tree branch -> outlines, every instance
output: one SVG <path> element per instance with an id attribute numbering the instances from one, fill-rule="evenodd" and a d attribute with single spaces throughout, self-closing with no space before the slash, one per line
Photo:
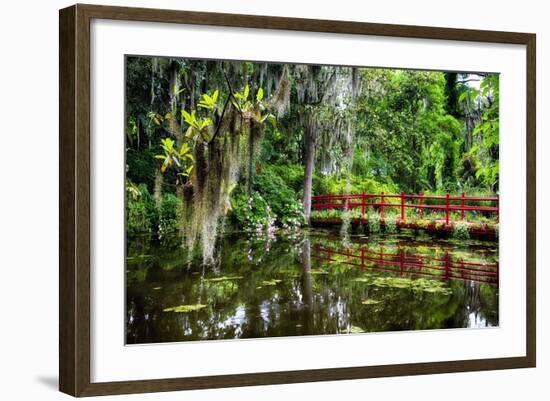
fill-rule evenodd
<path id="1" fill-rule="evenodd" d="M 233 96 L 233 91 L 229 80 L 225 71 L 222 66 L 222 71 L 224 75 L 228 88 L 229 93 L 224 104 L 221 115 L 218 122 L 217 126 L 211 139 L 208 143 L 210 143 L 214 141 L 220 130 L 226 110 L 230 100 Z M 239 112 L 241 111 L 237 109 Z"/>

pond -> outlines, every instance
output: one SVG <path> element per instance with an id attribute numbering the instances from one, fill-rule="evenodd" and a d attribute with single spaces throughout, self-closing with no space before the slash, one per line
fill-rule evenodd
<path id="1" fill-rule="evenodd" d="M 126 276 L 126 344 L 310 335 L 345 334 L 410 330 L 464 328 L 480 328 L 498 326 L 498 243 L 469 240 L 458 241 L 438 239 L 410 231 L 381 237 L 356 235 L 343 241 L 335 232 L 319 230 L 280 233 L 270 238 L 255 238 L 242 233 L 226 235 L 219 244 L 217 264 L 205 267 L 198 258 L 189 256 L 179 245 L 182 239 L 172 236 L 159 241 L 143 237 L 128 238 Z"/>

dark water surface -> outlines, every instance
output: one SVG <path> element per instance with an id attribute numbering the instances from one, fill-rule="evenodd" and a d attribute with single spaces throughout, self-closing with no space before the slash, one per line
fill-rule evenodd
<path id="1" fill-rule="evenodd" d="M 179 245 L 180 239 L 170 238 L 160 241 L 141 237 L 128 240 L 126 276 L 126 339 L 129 344 L 200 340 L 331 334 L 498 326 L 498 243 L 471 241 L 439 240 L 426 236 L 415 236 L 413 232 L 376 237 L 354 236 L 347 243 L 332 232 L 316 230 L 308 233 L 282 234 L 272 239 L 251 239 L 246 234 L 226 236 L 221 243 L 217 266 L 205 267 L 198 258 L 188 263 L 188 257 Z"/>

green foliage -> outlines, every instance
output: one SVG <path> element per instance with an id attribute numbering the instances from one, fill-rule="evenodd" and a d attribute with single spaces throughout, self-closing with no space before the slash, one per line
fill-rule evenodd
<path id="1" fill-rule="evenodd" d="M 147 233 L 152 233 L 157 224 L 158 218 L 154 201 L 148 191 L 146 185 L 142 184 L 137 187 L 137 194 L 133 190 L 133 195 L 126 197 L 126 226 L 128 235 L 133 235 Z"/>
<path id="2" fill-rule="evenodd" d="M 469 231 L 469 227 L 468 223 L 459 221 L 453 224 L 453 232 L 452 234 L 454 238 L 459 239 L 468 239 L 470 236 Z"/>
<path id="3" fill-rule="evenodd" d="M 175 165 L 179 171 L 179 175 L 188 177 L 193 168 L 193 158 L 190 146 L 184 142 L 181 146 L 179 150 L 175 148 L 175 141 L 170 138 L 165 138 L 161 140 L 161 147 L 164 152 L 162 155 L 155 155 L 155 158 L 160 159 L 163 161 L 161 168 L 161 172 L 165 172 L 170 166 Z"/>
<path id="4" fill-rule="evenodd" d="M 294 164 L 287 165 L 286 163 L 281 165 L 270 165 L 269 168 L 271 171 L 279 176 L 286 186 L 293 190 L 295 194 L 300 195 L 303 190 L 304 178 L 304 170 L 303 166 Z"/>
<path id="5" fill-rule="evenodd" d="M 391 234 L 396 233 L 397 231 L 397 226 L 398 216 L 395 214 L 389 214 L 384 216 L 384 220 L 385 232 Z"/>
<path id="6" fill-rule="evenodd" d="M 277 218 L 277 223 L 282 226 L 290 227 L 301 226 L 304 222 L 304 218 L 301 205 L 296 194 L 277 173 L 274 169 L 268 168 L 264 168 L 261 173 L 255 177 L 253 189 L 261 195 L 274 213 Z"/>
<path id="7" fill-rule="evenodd" d="M 212 95 L 213 96 L 211 96 L 207 94 L 203 94 L 201 99 L 198 104 L 198 106 L 206 109 L 210 109 L 211 110 L 216 108 L 217 106 L 217 102 L 219 95 L 219 91 L 217 88 Z M 186 120 L 188 123 L 187 119 Z"/>
<path id="8" fill-rule="evenodd" d="M 126 160 L 127 166 L 126 178 L 135 183 L 141 183 L 146 184 L 149 190 L 152 191 L 153 187 L 153 180 L 157 167 L 157 163 L 155 162 L 154 153 L 150 150 L 142 150 L 140 151 L 130 148 L 126 152 Z"/>
<path id="9" fill-rule="evenodd" d="M 313 180 L 313 192 L 319 194 L 326 194 L 331 193 L 338 194 L 347 193 L 358 194 L 363 193 L 374 194 L 378 194 L 382 192 L 387 193 L 393 193 L 397 192 L 397 188 L 391 183 L 381 183 L 372 177 L 352 176 L 348 178 L 332 175 L 330 176 L 321 176 Z"/>
<path id="10" fill-rule="evenodd" d="M 213 121 L 210 117 L 206 117 L 202 118 L 197 115 L 195 110 L 192 110 L 190 114 L 186 110 L 182 110 L 182 116 L 185 121 L 189 126 L 184 136 L 188 139 L 201 139 L 205 142 L 209 142 L 211 139 L 211 135 L 209 127 L 213 125 Z"/>
<path id="11" fill-rule="evenodd" d="M 373 211 L 369 212 L 367 219 L 368 221 L 368 229 L 371 234 L 375 234 L 380 232 L 380 214 L 376 212 Z"/>
<path id="12" fill-rule="evenodd" d="M 273 214 L 268 204 L 258 192 L 254 192 L 249 196 L 243 192 L 238 192 L 233 196 L 231 203 L 231 218 L 236 225 L 246 231 L 256 232 L 260 232 L 273 221 Z"/>
<path id="13" fill-rule="evenodd" d="M 175 231 L 181 226 L 181 214 L 182 202 L 179 198 L 172 194 L 168 193 L 163 195 L 162 201 L 161 201 L 158 213 L 159 215 L 159 225 L 158 230 L 160 235 Z"/>

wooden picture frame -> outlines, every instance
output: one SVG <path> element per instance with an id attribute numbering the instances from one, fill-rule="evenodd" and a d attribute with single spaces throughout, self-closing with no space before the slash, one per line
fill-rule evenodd
<path id="1" fill-rule="evenodd" d="M 59 339 L 59 387 L 62 392 L 75 396 L 87 396 L 243 386 L 352 379 L 534 367 L 536 362 L 536 276 L 535 257 L 536 241 L 535 182 L 536 58 L 536 38 L 535 34 L 335 21 L 196 12 L 86 5 L 79 4 L 60 10 L 59 24 L 60 30 L 59 111 L 60 133 L 59 149 L 60 153 L 59 176 L 60 273 L 59 307 L 60 314 Z M 517 44 L 526 46 L 527 149 L 526 238 L 526 357 L 515 357 L 373 366 L 254 373 L 113 382 L 92 383 L 90 379 L 90 295 L 90 89 L 90 21 L 95 18 L 102 19 L 267 29 L 446 40 Z"/>

